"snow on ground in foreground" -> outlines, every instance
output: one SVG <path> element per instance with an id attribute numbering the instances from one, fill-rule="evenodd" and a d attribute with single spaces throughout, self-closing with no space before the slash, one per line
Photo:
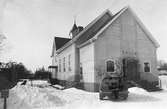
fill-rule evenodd
<path id="1" fill-rule="evenodd" d="M 103 101 L 99 100 L 99 94 L 97 93 L 89 92 L 81 90 L 75 88 L 71 88 L 63 90 L 59 90 L 50 86 L 45 87 L 41 88 L 36 86 L 33 87 L 29 85 L 17 85 L 17 86 L 13 88 L 10 90 L 10 94 L 8 100 L 8 108 L 6 109 L 142 109 L 164 109 L 166 104 L 167 104 L 167 90 L 165 90 L 157 92 L 147 92 L 146 90 L 139 88 L 135 87 L 129 89 L 129 96 L 127 100 L 117 102 L 106 100 Z M 3 101 L 4 100 L 0 99 L 0 109 L 3 109 Z"/>
<path id="2" fill-rule="evenodd" d="M 58 89 L 62 89 L 61 90 L 65 88 L 66 87 L 64 87 L 60 85 L 56 85 L 58 84 L 52 86 Z"/>

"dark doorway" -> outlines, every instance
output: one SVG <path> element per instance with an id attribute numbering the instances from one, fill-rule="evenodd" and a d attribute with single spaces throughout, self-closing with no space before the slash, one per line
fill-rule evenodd
<path id="1" fill-rule="evenodd" d="M 135 82 L 138 82 L 140 78 L 140 75 L 138 69 L 138 60 L 131 58 L 133 59 L 130 58 L 126 58 L 128 59 L 123 59 L 123 68 L 124 76 L 125 76 L 127 80 L 131 80 Z"/>

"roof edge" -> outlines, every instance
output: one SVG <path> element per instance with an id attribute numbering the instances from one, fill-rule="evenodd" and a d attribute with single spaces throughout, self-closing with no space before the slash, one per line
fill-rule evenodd
<path id="1" fill-rule="evenodd" d="M 95 38 L 96 40 L 98 36 L 108 27 L 110 26 L 108 25 L 110 25 L 124 12 L 128 9 L 131 11 L 129 12 L 133 12 L 132 13 L 139 24 L 144 30 L 148 36 L 148 38 L 152 41 L 156 48 L 160 47 L 159 43 L 156 41 L 152 35 L 147 29 L 141 21 L 133 11 L 130 6 L 125 6 L 127 7 L 124 7 L 122 11 L 116 16 L 115 16 L 114 20 L 113 18 L 110 22 L 107 22 L 109 23 L 105 25 L 94 37 L 97 37 Z"/>
<path id="2" fill-rule="evenodd" d="M 128 7 L 128 8 L 134 16 L 137 21 L 147 35 L 150 40 L 152 41 L 156 48 L 160 47 L 160 45 L 153 36 L 150 32 L 149 30 L 148 32 L 148 30 L 142 22 L 138 17 L 135 12 L 130 8 L 132 7 Z"/>
<path id="3" fill-rule="evenodd" d="M 109 13 L 112 17 L 113 15 L 109 9 L 107 9 L 103 12 L 101 12 L 103 13 L 98 16 L 85 27 L 83 31 L 82 31 L 76 36 L 72 39 L 70 40 L 72 41 L 67 42 L 63 47 L 57 50 L 57 53 L 59 53 L 69 46 L 73 43 L 85 32 L 94 24 L 104 15 L 107 13 Z"/>

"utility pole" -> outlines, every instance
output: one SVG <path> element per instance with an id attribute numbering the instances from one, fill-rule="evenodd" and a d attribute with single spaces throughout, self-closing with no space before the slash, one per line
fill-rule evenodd
<path id="1" fill-rule="evenodd" d="M 4 109 L 7 109 L 7 98 L 5 96 L 4 101 Z"/>
<path id="2" fill-rule="evenodd" d="M 1 98 L 4 98 L 4 102 L 3 109 L 7 109 L 7 99 L 9 95 L 9 89 L 5 89 L 1 91 Z"/>

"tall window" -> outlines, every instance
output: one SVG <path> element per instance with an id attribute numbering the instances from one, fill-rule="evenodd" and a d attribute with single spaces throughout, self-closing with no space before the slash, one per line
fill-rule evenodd
<path id="1" fill-rule="evenodd" d="M 59 67 L 58 68 L 60 73 L 61 71 L 61 59 L 59 59 Z"/>
<path id="2" fill-rule="evenodd" d="M 109 59 L 106 63 L 106 71 L 109 72 L 114 72 L 115 70 L 114 61 L 110 60 Z"/>
<path id="3" fill-rule="evenodd" d="M 146 62 L 144 64 L 144 72 L 150 72 L 150 63 Z"/>
<path id="4" fill-rule="evenodd" d="M 65 61 L 65 56 L 63 59 L 63 71 L 66 72 L 66 68 Z"/>
<path id="5" fill-rule="evenodd" d="M 68 70 L 71 71 L 71 55 L 69 53 L 68 58 Z"/>
<path id="6" fill-rule="evenodd" d="M 55 57 L 55 63 L 57 63 L 57 59 Z"/>

